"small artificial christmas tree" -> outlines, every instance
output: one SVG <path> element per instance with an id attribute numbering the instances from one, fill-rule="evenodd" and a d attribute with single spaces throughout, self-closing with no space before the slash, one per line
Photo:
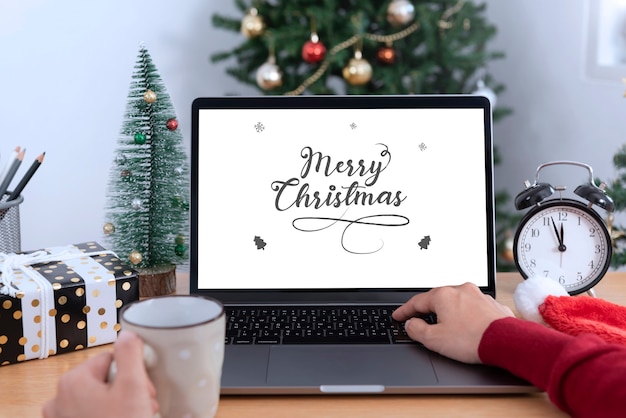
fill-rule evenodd
<path id="1" fill-rule="evenodd" d="M 626 210 L 626 146 L 622 146 L 614 156 L 613 159 L 614 164 L 620 174 L 618 177 L 607 185 L 606 190 L 607 194 L 612 197 L 615 205 L 615 212 L 607 214 L 607 222 L 613 243 L 612 267 L 618 268 L 622 266 L 626 265 L 626 229 L 621 225 L 615 223 L 615 214 Z"/>
<path id="2" fill-rule="evenodd" d="M 235 63 L 225 70 L 228 74 L 245 84 L 255 86 L 264 94 L 300 95 L 307 94 L 481 94 L 493 99 L 505 88 L 487 72 L 487 62 L 503 57 L 503 53 L 487 51 L 487 43 L 496 34 L 496 28 L 484 18 L 485 5 L 463 0 L 367 0 L 273 0 L 234 0 L 243 17 L 232 18 L 217 14 L 213 16 L 213 26 L 242 33 L 243 42 L 232 50 L 214 54 L 211 58 L 214 63 L 233 58 Z M 514 269 L 510 241 L 517 217 L 509 215 L 503 208 L 509 197 L 505 191 L 496 194 L 497 252 L 498 271 Z M 497 107 L 492 99 L 494 121 L 510 113 L 509 109 Z M 496 148 L 496 164 L 499 159 Z"/>
<path id="3" fill-rule="evenodd" d="M 126 259 L 140 271 L 140 292 L 144 295 L 171 293 L 172 280 L 175 286 L 174 265 L 186 262 L 187 256 L 189 201 L 189 170 L 174 109 L 164 84 L 146 48 L 142 44 L 134 69 L 125 114 L 110 175 L 106 220 L 103 230 L 112 248 L 122 259 Z M 166 274 L 166 290 L 158 290 L 162 284 L 144 283 L 141 279 L 142 274 L 159 278 L 158 274 Z M 147 290 L 149 286 L 158 287 L 156 291 Z"/>
<path id="4" fill-rule="evenodd" d="M 626 145 L 623 145 L 613 157 L 613 163 L 619 174 L 616 179 L 608 183 L 606 190 L 607 194 L 612 197 L 615 205 L 615 211 L 608 214 L 607 222 L 613 242 L 612 267 L 617 268 L 626 265 L 626 227 L 615 223 L 615 213 L 626 211 Z M 626 77 L 622 80 L 626 85 Z M 626 99 L 626 91 L 624 91 L 624 96 Z"/>

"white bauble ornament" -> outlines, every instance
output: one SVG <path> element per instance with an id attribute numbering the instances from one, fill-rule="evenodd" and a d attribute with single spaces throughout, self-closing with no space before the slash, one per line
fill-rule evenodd
<path id="1" fill-rule="evenodd" d="M 477 84 L 477 89 L 472 93 L 475 95 L 487 97 L 486 98 L 490 101 L 492 111 L 495 107 L 497 102 L 497 96 L 495 92 L 490 88 L 486 86 L 483 80 L 479 80 Z"/>
<path id="2" fill-rule="evenodd" d="M 415 7 L 410 1 L 406 0 L 392 0 L 387 9 L 387 20 L 391 25 L 396 27 L 406 25 L 414 19 L 415 15 Z"/>
<path id="3" fill-rule="evenodd" d="M 275 63 L 274 59 L 270 58 L 267 62 L 260 66 L 257 70 L 256 75 L 256 79 L 258 86 L 265 90 L 269 90 L 273 89 L 282 85 L 282 73 L 279 68 Z"/>

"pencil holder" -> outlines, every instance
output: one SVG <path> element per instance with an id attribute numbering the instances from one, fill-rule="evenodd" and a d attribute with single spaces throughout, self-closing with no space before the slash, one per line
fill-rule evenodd
<path id="1" fill-rule="evenodd" d="M 17 253 L 21 252 L 21 242 L 20 225 L 19 206 L 23 201 L 23 196 L 20 196 L 10 201 L 6 201 L 11 193 L 7 192 L 0 198 L 0 252 L 9 253 Z"/>

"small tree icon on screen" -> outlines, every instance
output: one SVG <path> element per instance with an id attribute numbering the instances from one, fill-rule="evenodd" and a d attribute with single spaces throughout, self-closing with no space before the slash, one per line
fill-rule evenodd
<path id="1" fill-rule="evenodd" d="M 264 250 L 266 245 L 267 245 L 263 239 L 260 238 L 262 237 L 256 236 L 254 238 L 254 242 L 258 250 L 260 250 L 258 249 Z"/>
<path id="2" fill-rule="evenodd" d="M 425 237 L 421 239 L 421 240 L 418 244 L 420 248 L 420 250 L 424 249 L 428 249 L 431 239 L 430 236 L 425 236 Z"/>

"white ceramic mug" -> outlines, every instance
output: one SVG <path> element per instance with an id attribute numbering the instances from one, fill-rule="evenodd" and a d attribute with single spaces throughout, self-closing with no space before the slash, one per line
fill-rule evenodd
<path id="1" fill-rule="evenodd" d="M 213 418 L 217 411 L 219 401 L 221 374 L 224 352 L 225 330 L 225 314 L 223 305 L 217 300 L 205 297 L 186 295 L 169 295 L 132 302 L 123 309 L 120 315 L 121 328 L 135 332 L 144 342 L 144 355 L 148 374 L 155 387 L 161 417 Z M 111 372 L 114 379 L 115 370 Z"/>

